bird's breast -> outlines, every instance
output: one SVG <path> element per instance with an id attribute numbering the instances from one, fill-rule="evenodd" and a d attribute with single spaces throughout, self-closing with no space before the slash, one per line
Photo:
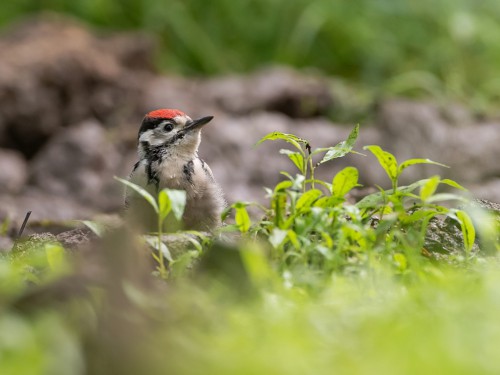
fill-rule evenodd
<path id="1" fill-rule="evenodd" d="M 199 180 L 200 172 L 195 159 L 186 160 L 184 159 L 178 159 L 176 160 L 170 160 L 169 163 L 161 166 L 158 176 L 160 181 L 159 186 L 160 189 L 164 188 L 186 190 L 188 200 L 200 198 L 205 190 L 204 181 Z"/>

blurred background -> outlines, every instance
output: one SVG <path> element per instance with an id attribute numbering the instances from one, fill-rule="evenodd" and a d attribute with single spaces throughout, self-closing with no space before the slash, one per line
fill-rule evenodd
<path id="1" fill-rule="evenodd" d="M 263 186 L 270 186 L 280 179 L 281 168 L 293 172 L 291 165 L 278 151 L 284 144 L 262 144 L 257 150 L 253 145 L 269 131 L 293 133 L 310 140 L 313 148 L 331 146 L 343 140 L 357 122 L 362 127 L 356 149 L 375 143 L 396 154 L 399 160 L 415 157 L 428 158 L 449 165 L 449 169 L 421 166 L 405 172 L 403 183 L 437 174 L 458 180 L 477 197 L 500 201 L 500 23 L 500 2 L 493 0 L 360 0 L 342 1 L 320 0 L 212 0 L 128 0 L 119 2 L 108 0 L 19 0 L 0 2 L 0 218 L 18 223 L 30 209 L 34 221 L 55 221 L 90 218 L 99 213 L 117 212 L 122 204 L 122 188 L 111 177 L 128 175 L 135 161 L 136 134 L 144 113 L 157 108 L 179 108 L 191 116 L 214 115 L 216 120 L 205 128 L 200 155 L 210 164 L 229 200 L 265 200 Z M 364 186 L 376 185 L 389 186 L 386 178 L 371 156 L 353 155 L 320 167 L 320 177 L 328 180 L 346 164 L 358 166 Z"/>
<path id="2" fill-rule="evenodd" d="M 500 201 L 500 0 L 4 0 L 0 2 L 0 371 L 2 375 L 50 374 L 310 374 L 498 374 L 500 280 L 497 257 L 456 256 L 439 262 L 425 258 L 429 252 L 415 238 L 390 238 L 389 250 L 371 249 L 359 254 L 360 266 L 349 251 L 334 255 L 323 271 L 305 257 L 303 264 L 293 262 L 294 252 L 277 256 L 264 244 L 241 242 L 238 249 L 204 241 L 194 250 L 175 255 L 167 282 L 151 275 L 151 261 L 140 238 L 125 230 L 112 231 L 98 242 L 78 232 L 65 236 L 68 252 L 54 242 L 54 235 L 81 220 L 119 212 L 123 203 L 123 189 L 112 176 L 127 177 L 135 163 L 137 132 L 144 114 L 156 108 L 179 108 L 194 118 L 213 114 L 216 119 L 204 128 L 200 154 L 211 167 L 228 200 L 265 201 L 265 190 L 284 177 L 278 171 L 297 172 L 279 149 L 288 145 L 270 141 L 255 147 L 260 138 L 273 131 L 293 133 L 310 140 L 312 148 L 332 146 L 344 140 L 358 122 L 361 132 L 354 150 L 363 152 L 363 145 L 377 144 L 396 155 L 400 162 L 408 158 L 429 158 L 451 167 L 415 166 L 404 171 L 401 184 L 438 174 L 459 181 L 477 197 Z M 347 164 L 358 167 L 363 185 L 389 187 L 388 178 L 369 153 L 335 160 L 318 167 L 317 176 L 328 181 Z M 26 233 L 45 232 L 7 252 L 27 211 L 33 211 Z M 192 269 L 190 261 L 199 257 L 201 261 Z M 413 254 L 404 249 L 417 242 Z"/>

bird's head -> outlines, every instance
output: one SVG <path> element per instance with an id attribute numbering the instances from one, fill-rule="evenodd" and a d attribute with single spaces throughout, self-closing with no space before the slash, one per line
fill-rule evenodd
<path id="1" fill-rule="evenodd" d="M 148 149 L 160 147 L 165 148 L 170 148 L 178 153 L 187 154 L 194 154 L 197 150 L 201 139 L 200 132 L 201 128 L 213 119 L 213 116 L 204 117 L 194 120 L 181 111 L 174 109 L 160 109 L 149 112 L 144 118 L 139 131 L 138 140 L 140 153 L 147 153 Z"/>

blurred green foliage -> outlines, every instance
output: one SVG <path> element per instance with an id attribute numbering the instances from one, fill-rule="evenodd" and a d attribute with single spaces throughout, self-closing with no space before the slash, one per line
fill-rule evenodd
<path id="1" fill-rule="evenodd" d="M 232 205 L 236 219 L 211 238 L 191 242 L 195 250 L 158 257 L 164 251 L 154 244 L 146 250 L 144 238 L 125 228 L 110 230 L 92 248 L 68 253 L 52 239 L 18 243 L 10 252 L 0 254 L 0 375 L 159 374 L 375 374 L 499 374 L 498 348 L 500 344 L 500 261 L 500 221 L 493 216 L 473 214 L 483 250 L 490 247 L 489 255 L 477 250 L 473 223 L 466 212 L 438 205 L 440 201 L 465 199 L 454 194 L 437 192 L 442 183 L 460 189 L 458 183 L 434 176 L 405 187 L 398 185 L 398 177 L 406 168 L 434 162 L 427 159 L 412 159 L 398 163 L 395 157 L 377 146 L 366 146 L 392 181 L 393 189 L 374 193 L 355 204 L 348 202 L 347 193 L 358 186 L 358 170 L 348 166 L 333 176 L 332 183 L 314 178 L 315 168 L 353 151 L 359 128 L 355 127 L 347 139 L 332 147 L 312 150 L 307 141 L 291 134 L 272 132 L 260 141 L 284 141 L 289 148 L 281 151 L 299 170 L 295 177 L 282 172 L 288 178 L 267 191 L 269 204 L 261 221 L 250 218 L 246 209 L 252 204 L 243 201 Z M 425 249 L 425 233 L 431 217 L 448 216 L 461 226 L 462 244 L 448 254 L 434 255 Z M 159 219 L 159 232 L 171 209 L 181 216 L 185 197 L 174 190 L 160 190 L 158 199 L 126 183 L 149 200 Z M 228 242 L 227 231 L 240 233 Z M 149 251 L 154 251 L 150 264 L 145 264 Z"/>
<path id="2" fill-rule="evenodd" d="M 158 63 L 162 68 L 185 74 L 213 74 L 248 71 L 262 65 L 281 63 L 301 67 L 315 67 L 328 74 L 343 77 L 391 93 L 413 95 L 429 95 L 467 100 L 477 107 L 499 100 L 500 81 L 497 77 L 500 66 L 500 3 L 496 0 L 312 0 L 213 0 L 128 0 L 119 2 L 110 0 L 18 0 L 0 2 L 0 24 L 4 25 L 26 14 L 49 10 L 71 14 L 97 26 L 108 29 L 141 29 L 155 34 L 162 45 Z"/>
<path id="3" fill-rule="evenodd" d="M 395 278 L 391 265 L 386 262 L 373 263 L 358 274 L 337 273 L 323 283 L 319 293 L 312 294 L 299 286 L 288 283 L 286 274 L 282 276 L 268 266 L 263 247 L 250 245 L 239 252 L 247 273 L 241 273 L 240 278 L 247 278 L 254 294 L 243 293 L 238 278 L 227 279 L 215 270 L 198 269 L 199 275 L 170 282 L 168 289 L 148 289 L 119 278 L 115 268 L 108 269 L 111 279 L 116 279 L 126 302 L 116 302 L 117 290 L 104 286 L 87 301 L 69 297 L 66 301 L 17 310 L 16 305 L 3 299 L 10 291 L 0 278 L 0 373 L 4 375 L 45 374 L 49 375 L 112 374 L 233 374 L 374 374 L 497 374 L 500 370 L 497 353 L 500 342 L 500 320 L 499 265 L 497 259 L 471 263 L 465 268 L 432 263 L 424 259 L 413 258 L 411 274 L 404 278 Z M 0 258 L 0 268 L 13 276 L 14 266 Z M 314 274 L 302 269 L 303 278 L 314 278 Z"/>

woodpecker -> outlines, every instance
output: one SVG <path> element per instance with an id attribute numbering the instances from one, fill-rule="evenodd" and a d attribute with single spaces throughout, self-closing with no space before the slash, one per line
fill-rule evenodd
<path id="1" fill-rule="evenodd" d="M 186 190 L 186 205 L 181 225 L 181 229 L 192 230 L 206 230 L 210 231 L 221 225 L 221 213 L 225 206 L 225 202 L 221 188 L 216 182 L 210 168 L 198 155 L 198 150 L 201 140 L 201 128 L 212 120 L 213 116 L 204 117 L 194 120 L 181 111 L 174 109 L 160 109 L 149 112 L 143 119 L 138 135 L 138 159 L 128 180 L 144 188 L 154 196 L 164 188 Z M 131 216 L 136 219 L 138 224 L 148 230 L 157 230 L 157 221 L 156 214 L 143 198 L 127 189 L 125 200 L 125 204 Z M 171 231 L 179 229 L 179 225 L 167 220 L 166 230 Z"/>

